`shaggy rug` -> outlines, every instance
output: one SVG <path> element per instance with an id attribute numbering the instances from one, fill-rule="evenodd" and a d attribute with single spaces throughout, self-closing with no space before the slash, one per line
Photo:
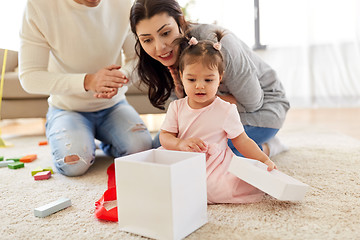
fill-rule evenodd
<path id="1" fill-rule="evenodd" d="M 242 205 L 228 204 L 208 205 L 208 223 L 190 235 L 185 239 L 327 239 L 355 239 L 360 237 L 360 141 L 338 133 L 319 129 L 286 129 L 279 133 L 281 140 L 289 146 L 289 151 L 280 154 L 272 158 L 277 164 L 280 170 L 309 185 L 310 189 L 302 202 L 283 202 L 268 196 L 260 203 Z M 25 168 L 17 169 L 0 168 L 0 220 L 0 239 L 144 239 L 143 237 L 120 231 L 117 223 L 97 220 L 94 216 L 94 202 L 98 200 L 107 187 L 107 168 L 114 160 L 99 154 L 95 163 L 84 176 L 69 178 L 55 172 L 49 180 L 35 181 L 31 175 L 31 170 L 39 166 L 43 167 L 52 166 L 49 146 L 38 146 L 39 141 L 45 140 L 44 136 L 5 137 L 6 143 L 12 143 L 14 147 L 6 148 L 0 148 L 0 155 L 6 158 L 17 157 L 29 154 L 38 154 L 38 159 L 33 162 L 25 164 Z M 44 205 L 65 196 L 71 199 L 73 206 L 44 218 L 38 218 L 34 216 L 34 208 Z"/>

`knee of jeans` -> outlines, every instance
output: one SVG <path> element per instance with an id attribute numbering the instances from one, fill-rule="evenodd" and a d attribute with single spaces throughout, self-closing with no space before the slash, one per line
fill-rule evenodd
<path id="1" fill-rule="evenodd" d="M 79 160 L 72 164 L 69 164 L 64 162 L 64 158 L 59 159 L 55 161 L 55 165 L 58 171 L 62 174 L 66 176 L 73 177 L 80 176 L 86 173 L 89 168 L 93 163 L 94 162 L 94 158 L 90 159 L 86 159 L 82 157 L 79 157 Z"/>
<path id="2" fill-rule="evenodd" d="M 125 155 L 127 155 L 140 152 L 143 151 L 148 150 L 152 148 L 152 139 L 150 133 L 147 137 L 147 135 L 144 135 L 140 138 L 139 138 L 132 144 L 127 147 L 127 150 Z"/>
<path id="3" fill-rule="evenodd" d="M 145 124 L 141 123 L 137 123 L 133 125 L 130 130 L 131 130 L 131 132 L 143 131 L 147 131 L 147 126 L 146 128 Z"/>

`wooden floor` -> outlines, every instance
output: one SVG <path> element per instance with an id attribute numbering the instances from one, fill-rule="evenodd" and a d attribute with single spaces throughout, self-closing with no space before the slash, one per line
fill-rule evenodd
<path id="1" fill-rule="evenodd" d="M 323 129 L 328 129 L 339 132 L 346 135 L 356 138 L 360 140 L 360 108 L 323 108 L 321 109 L 290 109 L 286 120 L 284 124 L 284 128 L 297 127 L 303 127 L 312 126 Z"/>
<path id="2" fill-rule="evenodd" d="M 284 124 L 284 128 L 303 127 L 312 127 L 327 128 L 351 136 L 360 140 L 360 108 L 331 108 L 327 109 L 291 109 L 288 113 L 287 118 Z M 5 138 L 10 136 L 25 135 L 43 135 L 45 131 L 44 124 L 45 123 L 44 119 L 18 119 L 14 120 L 4 120 L 0 121 L 1 136 Z M 159 115 L 142 115 L 143 119 L 149 128 L 149 131 L 156 132 L 159 128 L 164 118 L 163 114 Z"/>

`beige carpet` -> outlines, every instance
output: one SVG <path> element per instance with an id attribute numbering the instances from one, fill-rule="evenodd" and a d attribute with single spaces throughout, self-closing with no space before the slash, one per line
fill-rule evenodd
<path id="1" fill-rule="evenodd" d="M 213 205 L 208 208 L 208 223 L 187 237 L 187 239 L 327 239 L 359 239 L 360 232 L 360 141 L 347 136 L 317 129 L 288 129 L 280 133 L 281 139 L 290 147 L 289 151 L 273 158 L 280 170 L 310 185 L 310 190 L 303 201 L 299 203 L 285 202 L 278 201 L 268 196 L 263 202 L 245 205 Z M 94 216 L 94 203 L 102 194 L 106 188 L 107 179 L 106 170 L 113 160 L 105 157 L 99 157 L 94 165 L 85 176 L 73 178 L 68 178 L 56 173 L 49 180 L 35 181 L 30 173 L 33 168 L 51 165 L 49 146 L 37 146 L 38 141 L 44 140 L 44 136 L 21 137 L 4 139 L 14 144 L 12 148 L 0 148 L 0 156 L 13 157 L 36 153 L 39 159 L 26 165 L 23 169 L 14 170 L 6 168 L 0 168 L 0 239 L 145 239 L 136 235 L 118 231 L 117 223 L 98 221 Z M 33 209 L 61 197 L 71 198 L 72 206 L 64 210 L 45 218 L 34 217 Z"/>

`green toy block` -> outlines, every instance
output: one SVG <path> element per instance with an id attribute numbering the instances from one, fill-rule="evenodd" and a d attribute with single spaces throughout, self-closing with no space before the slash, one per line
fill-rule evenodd
<path id="1" fill-rule="evenodd" d="M 2 156 L 0 156 L 0 161 L 3 161 L 4 159 L 4 157 Z"/>
<path id="2" fill-rule="evenodd" d="M 44 171 L 43 168 L 39 167 L 36 168 L 31 171 L 31 175 L 33 176 L 38 173 Z"/>
<path id="3" fill-rule="evenodd" d="M 15 162 L 19 162 L 20 160 L 20 158 L 8 158 L 5 160 L 13 160 Z"/>
<path id="4" fill-rule="evenodd" d="M 23 168 L 24 167 L 24 163 L 20 162 L 13 162 L 15 163 L 10 163 L 8 164 L 8 168 L 13 169 Z"/>
<path id="5" fill-rule="evenodd" d="M 53 173 L 54 175 L 53 169 L 51 167 L 47 167 L 42 170 L 44 171 L 50 171 L 52 175 Z"/>
<path id="6" fill-rule="evenodd" d="M 40 172 L 49 171 L 52 173 L 50 174 L 54 174 L 54 172 L 52 168 L 51 167 L 41 168 L 43 167 L 38 167 L 36 168 L 31 171 L 31 175 L 33 176 L 38 173 Z"/>

